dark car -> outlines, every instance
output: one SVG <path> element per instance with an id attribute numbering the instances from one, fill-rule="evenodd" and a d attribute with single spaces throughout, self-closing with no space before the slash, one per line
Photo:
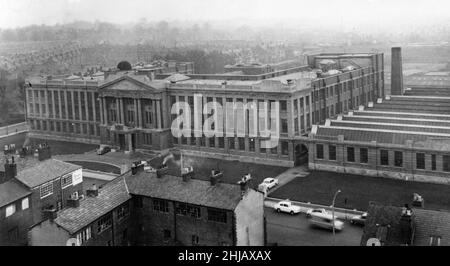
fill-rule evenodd
<path id="1" fill-rule="evenodd" d="M 364 214 L 354 216 L 351 218 L 350 223 L 356 225 L 364 225 L 367 218 L 367 213 L 362 213 Z"/>
<path id="2" fill-rule="evenodd" d="M 108 146 L 100 146 L 98 150 L 97 149 L 97 154 L 100 155 L 106 154 L 107 153 L 111 151 L 111 148 Z"/>

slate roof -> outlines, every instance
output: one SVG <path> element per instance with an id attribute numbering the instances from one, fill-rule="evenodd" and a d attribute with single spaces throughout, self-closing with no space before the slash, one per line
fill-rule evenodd
<path id="1" fill-rule="evenodd" d="M 131 199 L 127 189 L 127 185 L 124 178 L 120 177 L 108 183 L 100 189 L 97 197 L 87 197 L 80 201 L 80 206 L 76 208 L 67 208 L 57 213 L 57 218 L 55 219 L 55 223 L 67 230 L 71 234 L 73 234 L 85 227 L 122 204 Z"/>
<path id="2" fill-rule="evenodd" d="M 414 209 L 416 227 L 414 239 L 414 245 L 419 246 L 430 246 L 430 236 L 437 236 L 441 237 L 440 244 L 442 246 L 450 246 L 450 212 L 429 210 L 423 209 Z"/>
<path id="3" fill-rule="evenodd" d="M 182 180 L 182 178 L 169 175 L 165 175 L 161 178 L 157 178 L 155 173 L 151 173 L 142 172 L 134 176 L 130 176 L 127 180 L 128 187 L 131 194 L 138 195 L 187 203 L 197 205 L 229 210 L 234 210 L 240 201 L 241 199 L 241 189 L 239 185 L 233 184 L 219 183 L 213 186 L 207 181 L 195 179 L 192 179 L 186 182 Z"/>
<path id="4" fill-rule="evenodd" d="M 33 166 L 26 168 L 21 171 L 19 171 L 16 178 L 28 187 L 32 188 L 57 178 L 81 168 L 82 167 L 77 165 L 68 163 L 54 159 L 49 159 L 44 161 L 40 162 Z"/>
<path id="5" fill-rule="evenodd" d="M 368 239 L 373 238 L 383 239 L 384 246 L 397 246 L 406 244 L 410 245 L 412 235 L 402 230 L 401 222 L 402 214 L 402 207 L 380 205 L 372 203 L 369 207 L 368 212 L 367 220 L 366 220 L 361 241 L 361 245 L 365 246 Z M 414 217 L 410 218 L 414 220 Z"/>
<path id="6" fill-rule="evenodd" d="M 0 207 L 5 206 L 29 195 L 32 193 L 28 190 L 22 185 L 12 180 L 11 180 L 1 184 L 0 185 Z"/>

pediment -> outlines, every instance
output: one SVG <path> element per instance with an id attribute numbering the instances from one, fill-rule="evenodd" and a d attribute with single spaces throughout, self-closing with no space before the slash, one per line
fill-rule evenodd
<path id="1" fill-rule="evenodd" d="M 151 85 L 129 77 L 122 77 L 108 82 L 102 85 L 101 88 L 102 91 L 124 91 L 145 92 L 160 92 L 160 90 L 151 86 Z"/>

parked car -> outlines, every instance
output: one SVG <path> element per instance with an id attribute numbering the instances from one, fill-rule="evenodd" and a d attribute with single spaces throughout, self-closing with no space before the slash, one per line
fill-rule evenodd
<path id="1" fill-rule="evenodd" d="M 367 213 L 367 212 L 360 215 L 353 216 L 350 221 L 351 224 L 360 225 L 364 225 L 367 218 Z"/>
<path id="2" fill-rule="evenodd" d="M 314 214 L 328 214 L 326 215 L 331 214 L 323 208 L 317 208 L 315 209 L 310 209 L 306 212 L 306 216 L 309 217 L 310 217 Z"/>
<path id="3" fill-rule="evenodd" d="M 343 230 L 344 226 L 344 222 L 341 221 L 335 218 L 334 221 L 331 215 L 327 214 L 321 214 L 317 213 L 312 215 L 310 220 L 309 220 L 312 225 L 326 229 L 332 230 L 334 225 L 335 230 L 339 231 Z"/>
<path id="4" fill-rule="evenodd" d="M 105 145 L 101 145 L 97 151 L 98 156 L 99 155 L 102 155 L 107 153 L 111 151 L 111 148 L 110 147 Z"/>
<path id="5" fill-rule="evenodd" d="M 286 201 L 281 201 L 276 204 L 275 203 L 274 209 L 278 212 L 284 212 L 289 213 L 292 215 L 300 213 L 301 209 L 300 207 L 292 204 L 293 203 L 288 200 L 284 200 Z"/>
<path id="6" fill-rule="evenodd" d="M 262 183 L 263 185 L 264 183 L 267 187 L 267 189 L 270 189 L 278 185 L 279 182 L 278 179 L 272 178 L 265 178 Z"/>

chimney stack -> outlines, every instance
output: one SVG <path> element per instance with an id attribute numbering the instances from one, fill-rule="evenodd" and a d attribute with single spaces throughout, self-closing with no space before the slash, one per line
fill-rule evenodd
<path id="1" fill-rule="evenodd" d="M 11 159 L 7 159 L 5 164 L 4 166 L 5 170 L 4 175 L 0 176 L 0 184 L 4 183 L 16 177 L 17 173 L 17 166 L 14 159 L 14 157 L 13 155 Z"/>
<path id="2" fill-rule="evenodd" d="M 91 188 L 87 190 L 86 191 L 86 195 L 89 197 L 97 197 L 99 192 L 97 187 L 94 183 Z"/>
<path id="3" fill-rule="evenodd" d="M 223 173 L 217 170 L 212 169 L 214 170 L 211 171 L 211 175 L 210 180 L 212 186 L 213 186 L 220 182 L 222 177 L 223 177 Z"/>
<path id="4" fill-rule="evenodd" d="M 188 182 L 190 179 L 194 177 L 194 171 L 192 166 L 190 167 L 183 168 L 182 173 L 182 177 L 184 182 Z"/>
<path id="5" fill-rule="evenodd" d="M 391 52 L 391 95 L 403 95 L 404 90 L 403 85 L 402 59 L 401 48 L 402 47 L 392 47 Z"/>

